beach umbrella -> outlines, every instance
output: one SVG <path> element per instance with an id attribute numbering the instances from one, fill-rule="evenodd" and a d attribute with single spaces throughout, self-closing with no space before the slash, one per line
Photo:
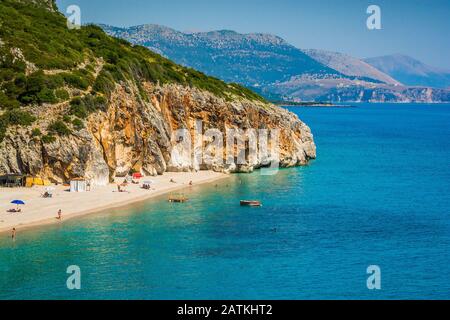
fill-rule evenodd
<path id="1" fill-rule="evenodd" d="M 15 200 L 11 201 L 12 204 L 16 204 L 18 209 L 19 205 L 25 205 L 25 202 L 21 200 Z"/>

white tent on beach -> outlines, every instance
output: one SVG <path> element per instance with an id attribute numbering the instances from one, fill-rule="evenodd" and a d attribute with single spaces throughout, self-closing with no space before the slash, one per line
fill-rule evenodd
<path id="1" fill-rule="evenodd" d="M 70 192 L 86 192 L 87 190 L 87 184 L 86 180 L 82 179 L 74 179 L 70 181 Z"/>

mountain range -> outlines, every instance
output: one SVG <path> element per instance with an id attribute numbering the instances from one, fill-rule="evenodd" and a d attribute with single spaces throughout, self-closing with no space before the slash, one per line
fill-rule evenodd
<path id="1" fill-rule="evenodd" d="M 450 88 L 450 70 L 443 69 L 429 66 L 424 63 L 406 55 L 398 54 L 385 56 L 365 59 L 364 61 L 379 70 L 391 76 L 406 85 L 413 86 L 421 86 L 441 88 Z"/>
<path id="2" fill-rule="evenodd" d="M 297 48 L 278 36 L 258 33 L 242 34 L 228 30 L 205 32 L 182 32 L 160 25 L 149 24 L 125 28 L 103 25 L 99 26 L 109 34 L 146 47 L 185 66 L 191 67 L 228 82 L 236 82 L 254 90 L 269 99 L 278 100 L 306 101 L 359 102 L 433 102 L 450 101 L 450 92 L 445 87 L 445 73 L 429 68 L 435 71 L 426 73 L 430 78 L 428 82 L 418 81 L 414 83 L 412 76 L 408 78 L 400 76 L 396 69 L 389 66 L 387 57 L 383 60 L 371 59 L 363 60 L 340 53 L 320 50 L 304 50 Z M 416 74 L 407 70 L 402 69 L 404 74 Z M 376 61 L 386 61 L 384 64 Z"/>
<path id="3" fill-rule="evenodd" d="M 120 28 L 104 25 L 100 25 L 108 34 L 125 39 L 133 43 L 145 46 L 179 63 L 208 73 L 229 82 L 240 82 L 250 87 L 264 86 L 277 81 L 287 81 L 293 76 L 306 73 L 326 75 L 340 75 L 338 72 L 313 59 L 305 53 L 289 44 L 279 37 L 266 34 L 248 34 L 244 35 L 233 31 L 225 30 L 201 33 L 184 33 L 162 26 L 149 24 L 127 28 Z"/>
<path id="4" fill-rule="evenodd" d="M 380 81 L 387 84 L 396 85 L 402 84 L 387 73 L 383 72 L 371 65 L 371 64 L 359 59 L 342 53 L 326 51 L 324 50 L 311 49 L 307 50 L 302 50 L 309 56 L 325 65 L 346 75 L 363 77 Z"/>

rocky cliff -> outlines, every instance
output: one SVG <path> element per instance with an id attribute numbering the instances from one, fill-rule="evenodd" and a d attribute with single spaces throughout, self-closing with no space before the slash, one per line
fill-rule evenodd
<path id="1" fill-rule="evenodd" d="M 87 178 L 94 184 L 106 184 L 117 176 L 124 176 L 133 171 L 151 175 L 161 174 L 166 171 L 211 170 L 229 172 L 248 172 L 275 162 L 275 151 L 260 152 L 254 157 L 247 156 L 237 165 L 224 161 L 227 156 L 236 157 L 244 152 L 238 148 L 226 149 L 222 146 L 209 147 L 214 138 L 208 138 L 181 154 L 176 153 L 181 141 L 173 134 L 183 129 L 193 141 L 198 141 L 198 135 L 209 129 L 216 129 L 226 135 L 226 129 L 279 129 L 280 166 L 286 167 L 305 164 L 316 156 L 314 142 L 309 128 L 293 114 L 270 104 L 253 92 L 236 84 L 223 82 L 192 69 L 181 66 L 147 49 L 107 35 L 97 26 L 85 26 L 79 29 L 68 29 L 65 18 L 55 10 L 54 0 L 35 0 L 31 2 L 19 0 L 1 0 L 0 5 L 0 18 L 2 25 L 0 32 L 0 174 L 22 173 L 62 182 L 79 177 Z M 251 136 L 245 136 L 243 148 L 246 155 L 255 149 Z M 197 134 L 195 123 L 202 122 L 203 130 Z M 209 152 L 201 153 L 202 148 L 209 148 Z M 270 148 L 276 143 L 269 139 Z"/>
<path id="2" fill-rule="evenodd" d="M 107 110 L 89 115 L 84 128 L 65 136 L 57 136 L 53 142 L 45 143 L 31 136 L 34 128 L 45 128 L 47 124 L 67 113 L 69 105 L 47 105 L 29 110 L 38 118 L 33 127 L 25 128 L 17 126 L 9 128 L 6 138 L 0 145 L 0 173 L 25 173 L 61 182 L 77 177 L 85 177 L 97 184 L 106 184 L 115 176 L 124 176 L 131 170 L 140 171 L 145 174 L 158 175 L 168 170 L 173 171 L 207 169 L 232 172 L 243 171 L 247 172 L 267 164 L 267 159 L 258 158 L 252 163 L 236 167 L 223 164 L 195 167 L 186 157 L 185 162 L 173 163 L 171 157 L 172 148 L 177 142 L 171 137 L 174 130 L 187 128 L 194 137 L 194 121 L 201 120 L 205 128 L 216 128 L 223 132 L 228 128 L 255 128 L 280 129 L 280 165 L 285 167 L 305 164 L 316 156 L 315 147 L 310 129 L 293 114 L 279 108 L 261 102 L 257 103 L 245 99 L 228 102 L 206 91 L 173 84 L 161 86 L 145 82 L 144 89 L 150 98 L 148 102 L 141 100 L 137 88 L 132 85 L 117 85 L 109 98 Z"/>

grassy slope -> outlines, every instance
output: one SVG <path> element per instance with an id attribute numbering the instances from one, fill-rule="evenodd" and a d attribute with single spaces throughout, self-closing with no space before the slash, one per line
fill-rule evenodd
<path id="1" fill-rule="evenodd" d="M 107 36 L 98 26 L 85 26 L 78 30 L 69 30 L 66 25 L 66 18 L 61 14 L 52 12 L 37 5 L 9 0 L 1 0 L 0 5 L 0 58 L 0 113 L 0 143 L 9 125 L 30 125 L 34 119 L 19 108 L 31 104 L 56 103 L 68 100 L 70 96 L 64 88 L 74 88 L 82 90 L 92 89 L 88 97 L 81 97 L 81 101 L 73 101 L 72 107 L 76 109 L 77 105 L 81 105 L 85 111 L 94 112 L 97 106 L 104 106 L 104 102 L 100 97 L 108 96 L 115 85 L 121 81 L 132 81 L 140 88 L 140 81 L 149 81 L 162 84 L 175 83 L 202 89 L 229 100 L 237 98 L 264 101 L 259 95 L 237 84 L 229 84 L 192 69 L 180 66 L 141 46 L 134 46 L 127 42 Z M 11 52 L 10 48 L 20 48 L 26 60 L 35 65 L 38 69 L 26 75 L 27 65 L 20 59 L 15 59 Z M 96 78 L 94 72 L 95 60 L 102 57 L 106 63 Z M 45 73 L 41 70 L 60 70 L 54 74 Z M 85 100 L 93 102 L 86 106 Z M 100 99 L 102 103 L 94 103 Z"/>

